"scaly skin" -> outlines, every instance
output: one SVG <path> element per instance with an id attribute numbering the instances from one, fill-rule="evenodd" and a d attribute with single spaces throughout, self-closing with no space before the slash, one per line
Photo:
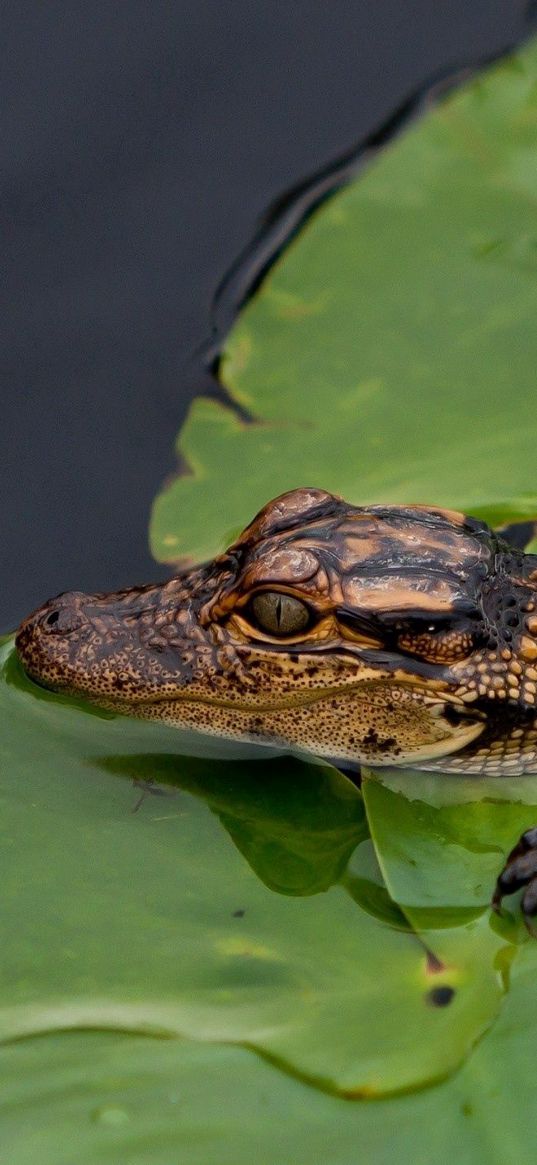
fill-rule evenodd
<path id="1" fill-rule="evenodd" d="M 225 554 L 162 585 L 135 588 L 108 595 L 65 594 L 44 605 L 21 624 L 16 643 L 23 666 L 34 681 L 56 690 L 83 696 L 104 707 L 228 737 L 289 744 L 345 764 L 404 764 L 459 772 L 505 775 L 537 770 L 537 557 L 516 550 L 480 521 L 449 511 L 419 507 L 354 507 L 323 491 L 301 488 L 268 503 Z M 284 595 L 296 600 L 306 624 L 293 630 L 261 626 L 256 596 L 268 594 L 280 617 Z"/>

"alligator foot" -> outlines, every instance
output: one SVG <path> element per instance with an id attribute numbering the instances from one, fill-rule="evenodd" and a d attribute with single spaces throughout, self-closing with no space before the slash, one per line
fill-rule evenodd
<path id="1" fill-rule="evenodd" d="M 492 901 L 492 905 L 496 912 L 500 910 L 503 897 L 524 888 L 521 904 L 524 919 L 529 930 L 537 937 L 537 933 L 531 919 L 537 914 L 537 825 L 526 831 L 509 854 L 504 867 L 498 878 Z"/>

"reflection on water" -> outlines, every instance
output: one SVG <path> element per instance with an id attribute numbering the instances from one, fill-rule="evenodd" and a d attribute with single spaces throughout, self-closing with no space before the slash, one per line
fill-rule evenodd
<path id="1" fill-rule="evenodd" d="M 4 646 L 3 680 L 26 701 L 26 706 L 45 732 L 59 731 L 63 742 L 101 771 L 130 779 L 137 788 L 128 812 L 148 811 L 146 801 L 182 791 L 206 804 L 264 885 L 277 893 L 299 897 L 318 894 L 339 883 L 361 909 L 392 926 L 419 931 L 463 925 L 489 910 L 492 890 L 504 857 L 521 831 L 537 819 L 537 791 L 534 777 L 487 778 L 415 771 L 403 768 L 364 769 L 363 789 L 337 769 L 313 758 L 297 758 L 262 745 L 246 745 L 154 723 L 128 719 L 79 700 L 49 692 L 28 679 L 8 641 Z M 492 918 L 494 929 L 513 932 L 508 910 L 503 919 Z"/>
<path id="2" fill-rule="evenodd" d="M 363 769 L 363 789 L 335 768 L 323 762 L 282 754 L 264 745 L 245 745 L 162 724 L 132 720 L 39 687 L 26 676 L 8 641 L 4 645 L 3 679 L 25 702 L 25 707 L 45 732 L 58 731 L 69 748 L 105 773 L 129 778 L 138 790 L 129 811 L 139 813 L 148 799 L 181 790 L 206 804 L 264 885 L 277 893 L 298 897 L 318 894 L 339 883 L 362 910 L 393 927 L 421 932 L 464 925 L 489 912 L 492 892 L 503 858 L 523 831 L 537 819 L 537 795 L 534 776 L 491 778 L 415 771 L 403 768 Z M 492 927 L 513 942 L 519 925 L 505 909 L 502 918 L 491 918 Z"/>
<path id="3" fill-rule="evenodd" d="M 98 762 L 106 771 L 127 776 L 140 783 L 149 794 L 169 788 L 180 789 L 202 799 L 217 816 L 239 850 L 265 885 L 280 893 L 297 896 L 312 895 L 326 890 L 341 878 L 356 847 L 369 836 L 362 798 L 358 789 L 339 771 L 320 765 L 308 765 L 288 756 L 256 765 L 215 761 L 210 765 L 170 754 L 147 754 L 136 756 L 104 758 Z"/>

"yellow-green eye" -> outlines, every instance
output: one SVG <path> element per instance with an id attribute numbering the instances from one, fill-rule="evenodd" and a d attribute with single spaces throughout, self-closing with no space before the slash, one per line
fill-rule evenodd
<path id="1" fill-rule="evenodd" d="M 263 592 L 256 595 L 251 602 L 251 609 L 257 623 L 261 629 L 271 634 L 284 636 L 297 634 L 306 628 L 310 622 L 310 613 L 308 608 L 303 602 L 288 594 L 277 592 Z"/>

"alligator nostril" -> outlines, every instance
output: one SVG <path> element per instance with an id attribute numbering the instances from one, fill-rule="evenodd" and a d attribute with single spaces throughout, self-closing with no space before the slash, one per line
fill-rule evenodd
<path id="1" fill-rule="evenodd" d="M 57 598 L 48 610 L 46 608 L 38 613 L 38 621 L 42 630 L 47 633 L 62 635 L 78 630 L 87 620 L 85 615 L 80 607 L 80 598 L 77 592 L 69 593 L 64 597 Z"/>

